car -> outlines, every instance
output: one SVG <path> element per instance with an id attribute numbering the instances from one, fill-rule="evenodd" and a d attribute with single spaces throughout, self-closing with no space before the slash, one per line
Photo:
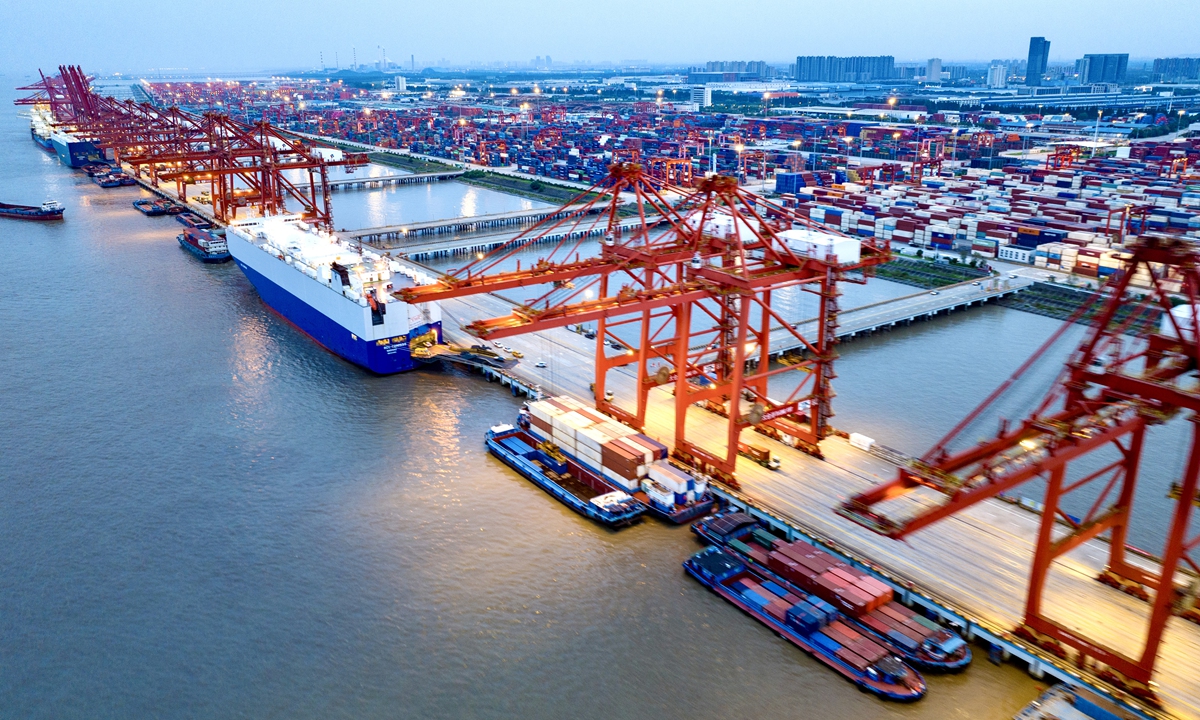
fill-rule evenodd
<path id="1" fill-rule="evenodd" d="M 584 337 L 588 339 L 595 339 L 597 334 L 593 331 L 588 331 L 584 333 Z"/>
<path id="2" fill-rule="evenodd" d="M 611 348 L 619 350 L 624 350 L 625 346 L 620 343 L 612 340 L 609 344 Z"/>
<path id="3" fill-rule="evenodd" d="M 939 295 L 939 291 L 935 290 L 929 292 L 929 294 L 934 296 Z"/>
<path id="4" fill-rule="evenodd" d="M 503 346 L 503 350 L 512 354 L 513 350 L 511 347 L 507 346 Z"/>
<path id="5" fill-rule="evenodd" d="M 523 358 L 524 356 L 522 352 L 515 350 L 511 351 L 511 353 L 514 358 Z"/>
<path id="6" fill-rule="evenodd" d="M 547 367 L 546 363 L 543 361 L 539 360 L 535 365 L 536 368 L 543 368 Z"/>
<path id="7" fill-rule="evenodd" d="M 975 281 L 971 283 L 974 286 L 981 286 L 981 282 L 977 281 Z"/>
<path id="8" fill-rule="evenodd" d="M 503 348 L 504 347 L 502 342 L 500 341 L 494 341 L 494 343 L 495 347 L 499 348 Z"/>
<path id="9" fill-rule="evenodd" d="M 1008 277 L 1010 279 L 1017 279 L 1018 276 L 1015 274 L 1009 274 Z"/>

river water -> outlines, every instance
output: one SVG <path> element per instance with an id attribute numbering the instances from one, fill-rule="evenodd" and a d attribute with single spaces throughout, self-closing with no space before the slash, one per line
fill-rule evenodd
<path id="1" fill-rule="evenodd" d="M 911 707 L 883 704 L 862 694 L 684 576 L 679 563 L 699 547 L 690 531 L 650 521 L 614 534 L 574 515 L 483 452 L 482 434 L 490 424 L 511 418 L 519 402 L 501 388 L 450 368 L 374 378 L 324 352 L 266 308 L 234 265 L 202 266 L 177 246 L 172 218 L 144 218 L 130 207 L 140 189 L 102 190 L 36 147 L 9 100 L 24 77 L 0 77 L 0 198 L 7 202 L 64 201 L 66 221 L 47 225 L 0 220 L 6 267 L 0 285 L 0 479 L 0 718 L 430 717 L 631 718 L 1009 718 L 1038 688 L 1021 670 L 980 659 L 962 676 L 930 677 L 930 696 Z M 1054 329 L 1053 321 L 993 307 L 847 344 L 839 367 L 838 426 L 865 431 L 896 447 L 920 452 Z M 381 201 L 458 212 L 468 203 L 501 208 L 525 201 L 457 184 L 444 184 L 447 199 L 432 202 L 427 188 L 388 190 Z M 884 284 L 860 299 L 909 291 Z"/>

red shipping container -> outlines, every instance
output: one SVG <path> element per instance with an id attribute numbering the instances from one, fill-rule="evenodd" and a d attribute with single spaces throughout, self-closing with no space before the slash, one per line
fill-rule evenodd
<path id="1" fill-rule="evenodd" d="M 873 663 L 888 655 L 889 651 L 884 647 L 878 644 L 866 637 L 862 637 L 848 648 L 869 662 Z"/>
<path id="2" fill-rule="evenodd" d="M 902 621 L 908 620 L 915 614 L 912 610 L 895 602 L 890 602 L 881 609 L 890 615 Z"/>
<path id="3" fill-rule="evenodd" d="M 765 611 L 770 615 L 781 622 L 786 622 L 786 616 L 787 610 L 792 606 L 779 601 L 772 601 L 766 606 Z"/>
<path id="4" fill-rule="evenodd" d="M 905 624 L 905 628 L 917 634 L 923 639 L 931 637 L 936 632 L 919 623 L 915 621 L 910 621 Z"/>
<path id="5" fill-rule="evenodd" d="M 865 672 L 870 665 L 866 660 L 857 654 L 843 647 L 835 652 L 835 656 L 845 662 L 859 672 Z"/>
<path id="6" fill-rule="evenodd" d="M 886 636 L 887 632 L 893 628 L 890 625 L 881 619 L 878 614 L 873 612 L 860 618 L 861 622 L 872 629 Z"/>
<path id="7" fill-rule="evenodd" d="M 844 567 L 830 567 L 828 572 L 837 576 L 846 582 L 847 585 L 854 586 L 857 582 L 860 576 L 855 574 L 851 569 Z"/>
<path id="8" fill-rule="evenodd" d="M 834 621 L 825 627 L 822 632 L 833 638 L 843 645 L 849 645 L 862 637 L 861 634 L 848 627 L 839 621 Z"/>

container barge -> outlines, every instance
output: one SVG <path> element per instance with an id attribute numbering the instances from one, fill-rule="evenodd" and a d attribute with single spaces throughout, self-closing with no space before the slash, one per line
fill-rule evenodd
<path id="1" fill-rule="evenodd" d="M 229 253 L 224 230 L 220 229 L 208 230 L 198 230 L 189 228 L 176 237 L 182 247 L 204 263 L 222 263 L 233 259 Z"/>
<path id="2" fill-rule="evenodd" d="M 519 420 L 539 441 L 550 441 L 613 489 L 628 493 L 647 506 L 652 515 L 676 524 L 687 523 L 710 512 L 715 500 L 709 489 L 709 478 L 675 466 L 667 461 L 667 447 L 642 434 L 585 406 L 572 398 L 565 396 L 529 403 Z"/>
<path id="3" fill-rule="evenodd" d="M 393 292 L 406 285 L 433 280 L 385 257 L 350 244 L 307 224 L 298 216 L 277 216 L 232 222 L 225 230 L 228 251 L 267 305 L 334 354 L 373 373 L 388 374 L 411 370 L 420 362 L 419 355 L 429 347 L 442 342 L 441 309 L 437 303 L 405 304 L 394 297 Z"/>
<path id="4" fill-rule="evenodd" d="M 888 648 L 908 662 L 923 669 L 939 672 L 957 672 L 966 668 L 973 658 L 970 648 L 960 635 L 917 614 L 910 609 L 894 601 L 894 592 L 891 587 L 803 541 L 788 542 L 775 536 L 756 519 L 743 512 L 729 512 L 695 523 L 692 530 L 707 542 L 728 550 L 776 581 L 785 581 L 832 604 L 843 614 L 845 624 L 859 633 Z"/>
<path id="5" fill-rule="evenodd" d="M 760 568 L 746 563 L 733 552 L 713 546 L 700 551 L 684 562 L 684 569 L 694 578 L 720 596 L 865 691 L 889 700 L 916 701 L 926 694 L 926 683 L 922 676 L 883 646 L 844 623 L 841 615 L 827 602 L 762 572 Z"/>
<path id="6" fill-rule="evenodd" d="M 597 475 L 548 441 L 540 441 L 527 431 L 517 426 L 505 424 L 491 427 L 486 434 L 486 447 L 497 457 L 568 507 L 582 515 L 612 528 L 622 527 L 636 523 L 646 511 L 646 506 L 625 492 L 613 489 Z"/>

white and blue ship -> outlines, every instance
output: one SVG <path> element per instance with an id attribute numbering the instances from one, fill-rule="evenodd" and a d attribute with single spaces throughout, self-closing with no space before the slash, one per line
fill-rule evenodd
<path id="1" fill-rule="evenodd" d="M 348 243 L 303 222 L 299 216 L 279 216 L 262 219 L 236 221 L 226 228 L 226 242 L 231 255 L 267 305 L 328 350 L 350 362 L 378 374 L 390 374 L 413 369 L 434 345 L 442 343 L 442 311 L 437 303 L 406 304 L 392 294 L 401 287 L 433 281 L 428 277 L 389 258 Z"/>

